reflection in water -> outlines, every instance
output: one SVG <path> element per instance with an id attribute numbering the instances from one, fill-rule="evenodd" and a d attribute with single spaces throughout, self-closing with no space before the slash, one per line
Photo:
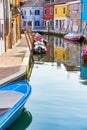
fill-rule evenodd
<path id="1" fill-rule="evenodd" d="M 46 37 L 45 35 L 46 40 L 47 39 L 48 39 L 48 41 L 47 46 L 46 44 L 47 50 L 46 55 L 34 55 L 35 62 L 37 58 L 38 61 L 57 62 L 57 66 L 59 69 L 60 64 L 63 63 L 67 71 L 76 71 L 76 70 L 78 71 L 79 70 L 80 60 L 79 50 L 80 51 L 79 43 L 76 43 L 75 41 L 75 43 L 65 40 L 62 38 L 55 36 L 47 36 L 47 38 Z"/>
<path id="2" fill-rule="evenodd" d="M 57 61 L 57 68 L 61 68 L 61 61 Z"/>
<path id="3" fill-rule="evenodd" d="M 32 121 L 32 117 L 31 113 L 24 108 L 24 109 L 21 114 L 15 121 L 16 122 L 12 122 L 14 123 L 6 130 L 25 130 L 28 126 L 29 128 L 29 126 Z"/>
<path id="4" fill-rule="evenodd" d="M 77 71 L 75 73 L 71 72 L 69 74 L 67 78 L 67 71 L 65 71 L 65 67 L 61 62 L 61 68 L 59 69 L 57 69 L 56 64 L 57 66 L 56 62 L 52 63 L 45 62 L 43 65 L 35 64 L 34 65 L 34 69 L 33 69 L 30 81 L 30 85 L 31 84 L 33 88 L 33 92 L 30 99 L 29 100 L 26 105 L 26 108 L 30 110 L 33 116 L 33 120 L 30 126 L 27 130 L 87 130 L 87 86 L 80 83 L 79 74 Z"/>

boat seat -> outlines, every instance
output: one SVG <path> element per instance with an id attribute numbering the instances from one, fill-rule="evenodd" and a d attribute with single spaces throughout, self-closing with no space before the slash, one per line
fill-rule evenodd
<path id="1" fill-rule="evenodd" d="M 24 94 L 14 91 L 7 90 L 5 91 L 0 91 L 0 109 L 10 108 L 14 106 L 24 95 Z"/>
<path id="2" fill-rule="evenodd" d="M 8 108 L 4 108 L 6 109 L 0 109 L 0 118 L 10 109 Z"/>

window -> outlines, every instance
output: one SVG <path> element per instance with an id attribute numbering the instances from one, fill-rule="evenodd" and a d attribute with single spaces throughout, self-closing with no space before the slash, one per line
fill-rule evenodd
<path id="1" fill-rule="evenodd" d="M 30 26 L 32 26 L 32 21 L 29 21 L 28 24 Z"/>
<path id="2" fill-rule="evenodd" d="M 57 14 L 57 8 L 55 8 L 55 14 Z"/>
<path id="3" fill-rule="evenodd" d="M 57 8 L 55 8 L 55 14 L 57 14 Z"/>
<path id="4" fill-rule="evenodd" d="M 56 27 L 57 29 L 58 27 L 58 20 L 55 21 Z"/>
<path id="5" fill-rule="evenodd" d="M 24 21 L 23 24 L 23 26 L 26 26 L 26 21 Z"/>
<path id="6" fill-rule="evenodd" d="M 50 22 L 50 27 L 52 27 L 53 23 L 51 19 Z"/>
<path id="7" fill-rule="evenodd" d="M 40 14 L 40 10 L 35 10 L 35 15 L 39 15 Z"/>
<path id="8" fill-rule="evenodd" d="M 24 15 L 22 15 L 22 19 L 24 19 Z"/>
<path id="9" fill-rule="evenodd" d="M 50 14 L 53 14 L 53 8 L 50 8 Z"/>
<path id="10" fill-rule="evenodd" d="M 44 9 L 44 14 L 46 14 L 46 9 Z"/>
<path id="11" fill-rule="evenodd" d="M 40 21 L 35 21 L 35 26 L 40 26 Z"/>
<path id="12" fill-rule="evenodd" d="M 73 5 L 73 11 L 77 11 L 77 5 Z"/>
<path id="13" fill-rule="evenodd" d="M 26 10 L 24 10 L 24 15 L 26 15 Z"/>
<path id="14" fill-rule="evenodd" d="M 46 21 L 44 21 L 44 27 L 46 27 Z"/>
<path id="15" fill-rule="evenodd" d="M 31 10 L 30 11 L 30 15 L 32 15 L 33 14 Z"/>
<path id="16" fill-rule="evenodd" d="M 66 8 L 64 6 L 63 10 L 63 14 L 67 13 L 66 12 Z"/>

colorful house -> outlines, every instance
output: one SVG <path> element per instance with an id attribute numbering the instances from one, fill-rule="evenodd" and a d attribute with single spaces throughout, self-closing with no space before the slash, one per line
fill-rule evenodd
<path id="1" fill-rule="evenodd" d="M 87 0 L 82 0 L 82 6 L 81 15 L 82 13 L 81 18 L 82 18 L 81 25 L 81 31 L 85 33 L 87 33 Z"/>
<path id="2" fill-rule="evenodd" d="M 44 4 L 43 8 L 44 6 L 44 12 L 43 17 L 44 23 L 43 28 L 46 29 L 54 29 L 54 4 L 50 3 L 51 4 Z"/>
<path id="3" fill-rule="evenodd" d="M 54 5 L 54 30 L 59 32 L 62 31 L 66 31 L 69 21 L 69 7 L 67 3 L 66 5 L 66 1 L 65 3 L 59 3 L 56 5 Z"/>
<path id="4" fill-rule="evenodd" d="M 21 30 L 25 30 L 26 28 L 26 24 L 28 24 L 28 26 L 32 29 L 30 30 L 42 29 L 43 25 L 43 7 L 29 7 L 29 6 L 28 4 L 26 8 L 25 4 L 22 8 L 21 6 L 21 13 L 22 11 L 21 20 Z"/>
<path id="5" fill-rule="evenodd" d="M 69 31 L 76 32 L 80 32 L 81 24 L 81 1 L 79 0 L 70 2 L 66 3 L 69 5 L 69 22 L 67 27 L 67 31 L 68 31 L 71 32 Z"/>
<path id="6" fill-rule="evenodd" d="M 21 15 L 22 13 L 21 18 L 21 30 L 25 30 L 26 28 L 26 23 L 31 29 L 32 30 L 42 29 L 43 25 L 43 1 L 45 0 L 41 0 L 39 1 L 34 0 L 32 1 L 24 2 L 26 3 L 22 6 L 21 7 Z"/>

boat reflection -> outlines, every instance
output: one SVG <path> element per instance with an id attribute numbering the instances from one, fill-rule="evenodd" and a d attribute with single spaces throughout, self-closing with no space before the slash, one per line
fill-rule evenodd
<path id="1" fill-rule="evenodd" d="M 21 114 L 10 127 L 9 126 L 7 130 L 24 130 L 29 127 L 29 126 L 32 121 L 32 117 L 31 113 L 24 108 Z"/>

